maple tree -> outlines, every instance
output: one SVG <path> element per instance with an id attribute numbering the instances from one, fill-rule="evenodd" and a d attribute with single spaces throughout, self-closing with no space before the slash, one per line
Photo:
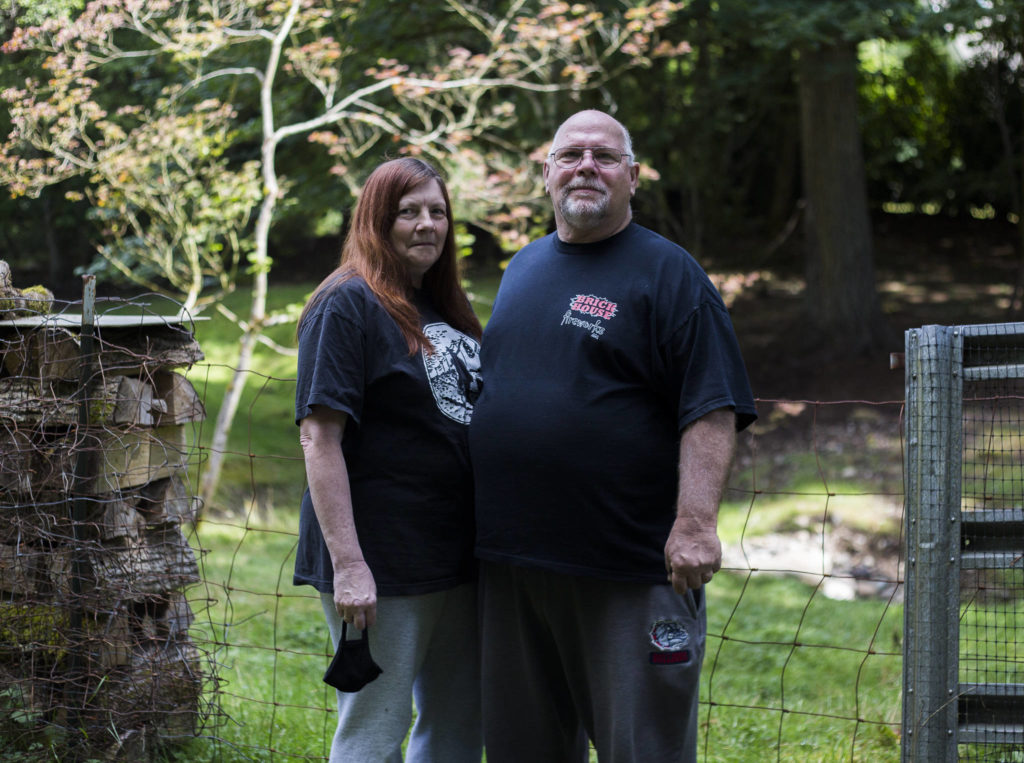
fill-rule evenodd
<path id="1" fill-rule="evenodd" d="M 213 498 L 230 429 L 250 369 L 254 347 L 269 324 L 293 318 L 294 311 L 268 315 L 269 234 L 290 186 L 278 166 L 280 144 L 301 135 L 326 147 L 337 173 L 355 191 L 358 185 L 346 170 L 388 145 L 403 153 L 425 154 L 457 168 L 456 195 L 473 200 L 472 214 L 514 244 L 524 237 L 541 193 L 525 172 L 529 157 L 499 136 L 518 119 L 515 93 L 540 98 L 602 86 L 624 71 L 649 64 L 652 57 L 683 54 L 686 45 L 659 37 L 681 5 L 665 0 L 611 6 L 607 11 L 591 4 L 518 0 L 485 6 L 454 0 L 442 4 L 449 30 L 403 60 L 410 46 L 378 50 L 369 66 L 357 40 L 345 36 L 363 13 L 395 11 L 388 4 L 347 0 L 204 0 L 181 3 L 168 0 L 93 0 L 74 18 L 49 18 L 39 25 L 15 29 L 3 48 L 6 53 L 35 53 L 40 67 L 20 86 L 3 91 L 14 129 L 0 148 L 0 180 L 15 194 L 31 194 L 74 177 L 82 177 L 106 238 L 100 251 L 115 268 L 152 288 L 172 290 L 190 309 L 211 302 L 224 312 L 220 296 L 234 287 L 237 266 L 244 258 L 253 286 L 248 316 L 229 315 L 243 329 L 235 369 L 219 411 L 200 494 L 207 505 Z M 231 153 L 248 139 L 237 115 L 244 110 L 258 123 L 258 153 L 241 161 Z M 143 70 L 156 85 L 136 93 L 104 72 Z"/>

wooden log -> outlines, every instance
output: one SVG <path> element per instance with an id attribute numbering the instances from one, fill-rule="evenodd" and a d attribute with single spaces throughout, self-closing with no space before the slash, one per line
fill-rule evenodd
<path id="1" fill-rule="evenodd" d="M 169 368 L 188 367 L 204 359 L 201 348 L 191 333 L 179 327 L 168 326 L 160 328 L 150 327 L 146 331 L 102 330 L 99 340 L 98 357 L 104 373 L 148 376 Z"/>
<path id="2" fill-rule="evenodd" d="M 1 544 L 0 549 L 0 591 L 5 599 L 16 601 L 20 599 L 27 603 L 52 603 L 67 607 L 73 598 L 71 582 L 73 549 L 71 545 L 54 548 L 39 546 Z"/>
<path id="3" fill-rule="evenodd" d="M 66 432 L 55 434 L 37 429 L 31 430 L 18 429 L 14 431 L 0 430 L 0 494 L 5 492 L 31 502 L 33 496 L 43 493 L 66 493 L 72 489 L 74 471 L 71 450 L 72 444 Z"/>
<path id="4" fill-rule="evenodd" d="M 75 552 L 72 546 L 65 546 L 51 550 L 47 557 L 47 589 L 54 599 L 60 601 L 72 601 L 72 582 L 71 578 L 74 567 L 74 556 Z"/>
<path id="5" fill-rule="evenodd" d="M 79 537 L 85 540 L 114 541 L 124 538 L 133 543 L 149 530 L 161 530 L 167 527 L 177 528 L 181 523 L 192 519 L 191 505 L 192 500 L 183 476 L 179 473 L 154 481 L 137 488 L 86 497 L 86 515 L 79 528 Z"/>
<path id="6" fill-rule="evenodd" d="M 195 520 L 195 505 L 183 473 L 177 472 L 169 477 L 151 482 L 141 488 L 137 506 L 149 524 L 171 523 L 178 525 Z"/>
<path id="7" fill-rule="evenodd" d="M 134 505 L 130 503 L 131 498 L 138 496 L 122 496 L 115 494 L 90 505 L 93 509 L 80 531 L 85 530 L 88 537 L 94 537 L 103 542 L 125 539 L 129 542 L 136 541 L 145 531 L 146 523 L 144 518 Z"/>
<path id="8" fill-rule="evenodd" d="M 21 376 L 0 378 L 0 417 L 20 426 L 29 425 L 48 428 L 76 426 L 79 420 L 79 404 L 75 399 L 76 385 L 72 383 Z M 128 425 L 153 426 L 156 422 L 156 415 L 163 415 L 166 406 L 163 401 L 154 399 L 154 386 L 135 377 L 123 376 L 103 377 L 92 385 L 87 394 L 89 422 L 93 426 Z"/>
<path id="9" fill-rule="evenodd" d="M 190 366 L 204 358 L 201 348 L 191 333 L 180 326 L 166 325 L 131 329 L 119 328 L 99 328 L 95 336 L 94 357 L 89 359 L 96 371 L 108 375 L 146 376 L 165 369 Z M 37 327 L 9 326 L 0 327 L 0 348 L 8 375 L 48 381 L 75 380 L 80 376 L 82 360 L 78 327 L 42 325 Z"/>
<path id="10" fill-rule="evenodd" d="M 33 471 L 36 447 L 32 433 L 21 428 L 0 428 L 0 492 L 7 492 L 17 494 L 30 494 L 33 486 Z"/>
<path id="11" fill-rule="evenodd" d="M 143 643 L 133 648 L 129 665 L 106 678 L 93 692 L 91 706 L 120 731 L 147 727 L 159 730 L 160 735 L 177 737 L 194 735 L 198 714 L 198 702 L 202 688 L 202 672 L 198 649 L 189 641 L 170 643 Z"/>
<path id="12" fill-rule="evenodd" d="M 157 595 L 130 602 L 105 615 L 98 617 L 105 622 L 90 625 L 90 635 L 93 645 L 93 656 L 105 667 L 125 665 L 131 661 L 132 647 L 141 644 L 155 643 L 172 644 L 184 643 L 188 640 L 188 630 L 194 618 L 184 594 L 177 590 L 164 595 Z"/>
<path id="13" fill-rule="evenodd" d="M 139 486 L 187 470 L 188 445 L 187 434 L 183 426 L 172 426 L 146 430 L 134 430 L 122 433 L 106 432 L 102 435 L 96 475 L 89 490 L 90 494 L 103 493 Z"/>
<path id="14" fill-rule="evenodd" d="M 176 526 L 148 532 L 136 542 L 129 542 L 119 546 L 87 550 L 93 578 L 90 594 L 100 601 L 136 601 L 182 588 L 199 581 L 198 567 L 194 552 Z"/>
<path id="15" fill-rule="evenodd" d="M 160 636 L 169 640 L 182 639 L 187 637 L 189 629 L 194 621 L 195 617 L 191 607 L 184 593 L 180 591 L 175 591 L 168 594 L 168 605 L 166 610 L 157 622 L 157 631 Z"/>
<path id="16" fill-rule="evenodd" d="M 92 662 L 105 673 L 131 664 L 133 647 L 138 640 L 130 619 L 125 612 L 117 612 L 104 618 L 104 622 L 93 629 L 88 647 Z"/>
<path id="17" fill-rule="evenodd" d="M 39 545 L 22 544 L 18 545 L 0 544 L 0 591 L 5 598 L 50 602 L 67 602 L 70 594 L 71 547 L 66 547 L 54 549 Z"/>
<path id="18" fill-rule="evenodd" d="M 47 327 L 38 329 L 20 331 L 6 335 L 4 365 L 10 375 L 43 380 L 77 379 L 80 372 L 81 351 L 78 336 L 68 329 Z"/>
<path id="19" fill-rule="evenodd" d="M 194 502 L 183 472 L 176 473 L 133 489 L 86 496 L 86 516 L 79 528 L 79 535 L 86 540 L 110 541 L 125 537 L 137 537 L 147 530 L 180 525 L 195 520 Z M 37 493 L 20 496 L 8 495 L 0 500 L 0 544 L 37 546 L 43 544 L 53 547 L 73 543 L 75 535 L 70 516 L 72 498 L 62 493 Z"/>
<path id="20" fill-rule="evenodd" d="M 34 593 L 35 588 L 34 579 L 34 569 L 38 561 L 37 557 L 41 553 L 24 546 L 17 545 L 0 544 L 0 591 L 5 599 L 12 595 L 19 596 L 29 596 Z"/>
<path id="21" fill-rule="evenodd" d="M 50 384 L 44 389 L 39 380 L 23 376 L 0 378 L 0 417 L 16 425 L 34 424 L 39 426 L 70 425 L 77 421 L 78 407 L 73 398 L 73 390 L 68 389 L 66 394 L 57 393 Z"/>
<path id="22" fill-rule="evenodd" d="M 186 377 L 180 374 L 171 372 L 163 372 L 154 375 L 153 380 L 157 398 L 164 403 L 165 409 L 157 418 L 157 426 L 177 425 L 204 420 L 206 416 L 205 408 L 194 387 Z"/>
<path id="23" fill-rule="evenodd" d="M 0 500 L 0 543 L 11 545 L 21 544 L 36 545 L 43 543 L 59 543 L 73 536 L 68 504 L 65 498 L 56 498 L 50 496 L 32 495 L 33 503 L 20 503 L 8 496 L 4 500 Z"/>
<path id="24" fill-rule="evenodd" d="M 153 411 L 154 405 L 154 390 L 152 386 L 138 378 L 129 376 L 118 376 L 119 383 L 115 394 L 113 415 L 111 419 L 114 424 L 151 426 L 156 422 Z M 91 421 L 91 424 L 100 423 Z"/>

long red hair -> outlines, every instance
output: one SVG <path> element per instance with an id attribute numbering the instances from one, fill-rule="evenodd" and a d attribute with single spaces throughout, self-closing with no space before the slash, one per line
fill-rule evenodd
<path id="1" fill-rule="evenodd" d="M 390 243 L 390 233 L 396 219 L 401 198 L 425 182 L 436 181 L 445 200 L 448 230 L 440 258 L 424 275 L 421 288 L 441 316 L 453 327 L 478 339 L 482 333 L 481 324 L 470 307 L 468 298 L 461 284 L 454 235 L 454 223 L 449 193 L 441 175 L 431 164 L 415 158 L 400 158 L 380 164 L 367 179 L 355 208 L 349 229 L 344 242 L 339 266 L 320 283 L 305 306 L 299 320 L 300 327 L 310 311 L 330 294 L 331 290 L 355 276 L 362 277 L 401 330 L 412 354 L 424 347 L 433 348 L 420 328 L 419 313 L 410 300 L 413 290 L 408 271 Z"/>

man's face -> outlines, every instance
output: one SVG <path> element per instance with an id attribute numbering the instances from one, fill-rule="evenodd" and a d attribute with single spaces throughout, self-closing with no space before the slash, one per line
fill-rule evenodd
<path id="1" fill-rule="evenodd" d="M 560 167 L 550 155 L 544 164 L 544 176 L 547 189 L 553 202 L 560 235 L 574 241 L 588 241 L 599 240 L 621 230 L 631 219 L 630 200 L 636 189 L 638 170 L 631 157 L 625 156 L 613 168 L 600 165 L 601 153 L 594 150 L 602 148 L 621 153 L 626 150 L 623 132 L 612 118 L 599 112 L 583 112 L 567 120 L 559 130 L 552 145 L 552 153 L 568 147 L 583 149 L 579 163 L 570 168 Z"/>

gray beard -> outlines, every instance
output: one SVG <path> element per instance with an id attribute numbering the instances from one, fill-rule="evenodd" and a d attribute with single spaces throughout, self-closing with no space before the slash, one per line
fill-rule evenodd
<path id="1" fill-rule="evenodd" d="M 575 227 L 588 227 L 596 224 L 602 220 L 606 214 L 608 206 L 608 195 L 603 195 L 595 201 L 573 199 L 567 191 L 560 201 L 559 208 L 562 215 L 566 222 Z"/>

